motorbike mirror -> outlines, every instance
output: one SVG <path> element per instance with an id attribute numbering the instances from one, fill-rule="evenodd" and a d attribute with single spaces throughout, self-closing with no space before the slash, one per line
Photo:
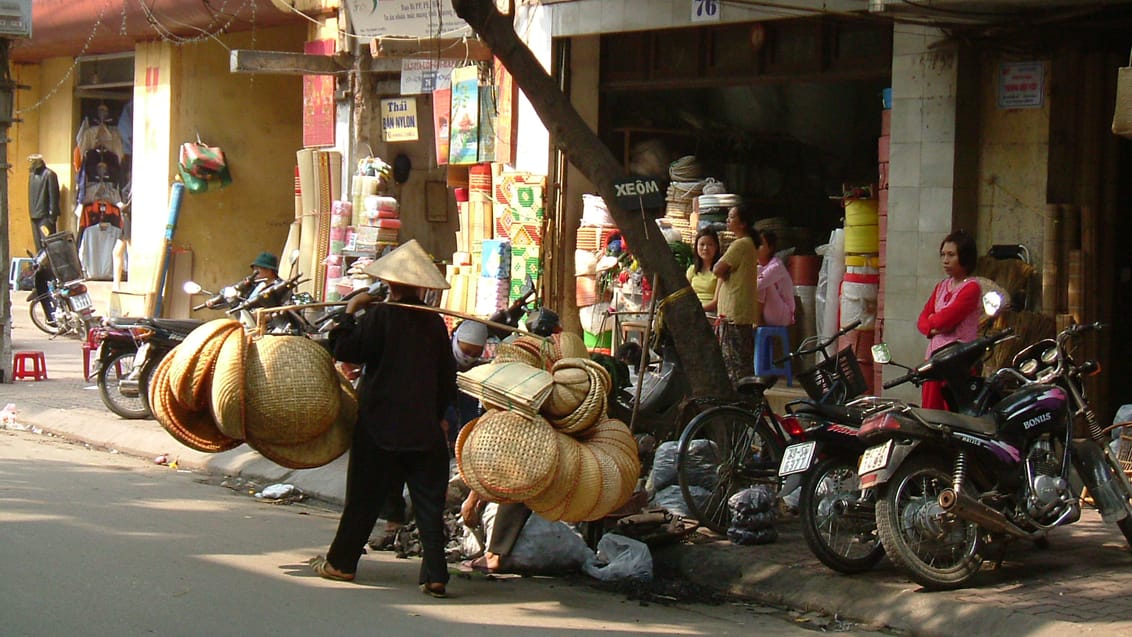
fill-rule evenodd
<path id="1" fill-rule="evenodd" d="M 227 286 L 221 289 L 221 293 L 224 298 L 229 301 L 234 300 L 238 298 L 238 292 L 236 288 L 232 286 Z"/>
<path id="2" fill-rule="evenodd" d="M 1003 305 L 1003 297 L 999 292 L 991 290 L 985 293 L 982 298 L 983 308 L 985 314 L 992 317 L 997 315 Z"/>
<path id="3" fill-rule="evenodd" d="M 888 344 L 883 342 L 875 344 L 871 347 L 871 351 L 874 362 L 882 365 L 890 363 L 892 359 Z"/>
<path id="4" fill-rule="evenodd" d="M 300 256 L 300 250 L 296 249 L 291 252 L 289 259 L 291 265 L 297 263 Z"/>
<path id="5" fill-rule="evenodd" d="M 193 295 L 201 293 L 203 289 L 199 284 L 194 281 L 189 280 L 185 282 L 182 287 L 183 290 L 186 294 Z"/>

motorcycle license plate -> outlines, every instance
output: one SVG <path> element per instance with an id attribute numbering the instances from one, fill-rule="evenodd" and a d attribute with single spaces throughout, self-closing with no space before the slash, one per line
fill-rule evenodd
<path id="1" fill-rule="evenodd" d="M 894 445 L 894 441 L 890 440 L 883 444 L 869 448 L 862 455 L 860 459 L 858 474 L 862 476 L 885 467 L 890 459 L 892 449 Z"/>
<path id="2" fill-rule="evenodd" d="M 784 476 L 805 471 L 809 468 L 811 463 L 816 446 L 816 442 L 810 441 L 791 445 L 785 450 L 779 470 L 779 475 Z"/>
<path id="3" fill-rule="evenodd" d="M 89 308 L 93 306 L 93 303 L 89 294 L 90 293 L 83 293 L 71 298 L 71 304 L 74 311 L 78 312 Z"/>

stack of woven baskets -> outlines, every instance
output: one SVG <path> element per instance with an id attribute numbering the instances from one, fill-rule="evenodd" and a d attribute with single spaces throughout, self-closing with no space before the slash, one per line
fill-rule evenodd
<path id="1" fill-rule="evenodd" d="M 464 426 L 456 443 L 457 464 L 465 484 L 489 500 L 497 502 L 522 502 L 545 519 L 572 522 L 598 520 L 624 505 L 633 495 L 641 470 L 636 441 L 626 424 L 607 416 L 607 398 L 611 381 L 607 371 L 589 358 L 581 337 L 566 333 L 544 340 L 527 335 L 499 346 L 493 364 L 520 362 L 530 367 L 532 373 L 552 373 L 553 381 L 549 394 L 533 410 L 486 403 L 487 413 Z M 458 374 L 458 383 L 464 391 L 475 394 L 477 386 L 463 381 L 463 374 Z"/>
<path id="2" fill-rule="evenodd" d="M 236 320 L 216 319 L 194 330 L 160 362 L 148 391 L 155 418 L 179 442 L 198 451 L 213 453 L 229 450 L 245 442 L 268 459 L 292 469 L 312 468 L 332 462 L 349 448 L 357 415 L 357 399 L 352 387 L 335 369 L 330 355 L 315 342 L 300 336 L 249 337 Z"/>

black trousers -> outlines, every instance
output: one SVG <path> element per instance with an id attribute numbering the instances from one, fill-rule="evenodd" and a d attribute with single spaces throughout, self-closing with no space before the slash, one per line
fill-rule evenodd
<path id="1" fill-rule="evenodd" d="M 449 467 L 447 450 L 443 447 L 429 451 L 400 451 L 381 449 L 374 444 L 363 428 L 359 426 L 355 431 L 348 464 L 345 504 L 336 535 L 327 554 L 328 561 L 337 569 L 346 573 L 354 573 L 369 536 L 389 495 L 391 485 L 407 484 L 413 504 L 413 511 L 421 541 L 423 556 L 418 583 L 447 583 L 449 578 L 444 550 L 446 542 L 443 514 L 447 489 Z"/>
<path id="2" fill-rule="evenodd" d="M 498 505 L 490 539 L 486 550 L 492 553 L 503 556 L 510 555 L 532 511 L 522 503 L 509 503 Z"/>

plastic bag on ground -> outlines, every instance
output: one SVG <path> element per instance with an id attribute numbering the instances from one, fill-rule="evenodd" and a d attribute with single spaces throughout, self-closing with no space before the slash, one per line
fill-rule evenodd
<path id="1" fill-rule="evenodd" d="M 673 484 L 657 492 L 651 501 L 650 506 L 665 509 L 676 516 L 687 517 L 693 517 L 679 485 Z M 700 503 L 706 503 L 711 494 L 709 490 L 693 485 L 689 489 L 694 499 Z"/>
<path id="2" fill-rule="evenodd" d="M 656 449 L 651 470 L 646 483 L 646 490 L 651 494 L 655 494 L 662 490 L 677 483 L 676 463 L 678 448 L 678 443 L 670 440 L 659 445 Z"/>
<path id="3" fill-rule="evenodd" d="M 608 533 L 599 540 L 596 555 L 586 562 L 582 568 L 587 575 L 606 582 L 631 580 L 645 582 L 651 581 L 653 577 L 653 563 L 650 550 L 645 543 L 616 533 Z"/>

